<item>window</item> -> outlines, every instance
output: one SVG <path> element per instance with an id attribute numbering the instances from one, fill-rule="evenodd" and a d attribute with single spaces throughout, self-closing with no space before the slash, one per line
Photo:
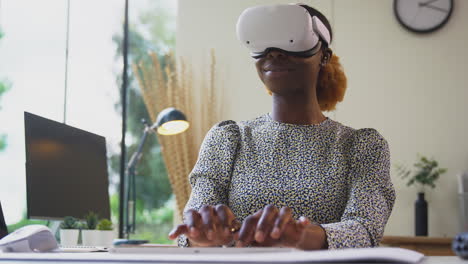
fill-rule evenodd
<path id="1" fill-rule="evenodd" d="M 23 110 L 27 111 L 80 128 L 106 137 L 108 150 L 112 220 L 117 228 L 119 192 L 121 121 L 122 27 L 125 1 L 96 1 L 90 0 L 70 1 L 67 90 L 65 107 L 65 76 L 67 28 L 67 0 L 32 1 L 0 0 L 0 29 L 3 36 L 0 40 L 0 79 L 1 87 L 11 87 L 6 91 L 1 90 L 0 107 L 0 137 L 5 136 L 5 146 L 0 152 L 0 183 L 0 199 L 10 231 L 31 221 L 26 221 L 26 196 Z M 173 207 L 172 193 L 156 138 L 153 134 L 147 142 L 142 160 L 137 168 L 137 231 L 131 238 L 143 238 L 158 243 L 173 243 L 166 238 L 172 225 Z M 162 54 L 173 50 L 175 43 L 175 23 L 176 1 L 165 0 L 155 1 L 130 0 L 130 35 L 129 66 L 144 58 L 149 50 Z M 134 151 L 143 132 L 141 117 L 150 120 L 143 103 L 137 83 L 129 67 L 127 130 L 127 160 Z"/>

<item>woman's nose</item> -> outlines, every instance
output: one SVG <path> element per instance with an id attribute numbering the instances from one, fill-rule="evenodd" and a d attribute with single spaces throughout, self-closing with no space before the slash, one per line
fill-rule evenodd
<path id="1" fill-rule="evenodd" d="M 272 50 L 267 53 L 267 57 L 272 58 L 282 58 L 286 56 L 287 55 L 283 52 L 278 50 Z"/>

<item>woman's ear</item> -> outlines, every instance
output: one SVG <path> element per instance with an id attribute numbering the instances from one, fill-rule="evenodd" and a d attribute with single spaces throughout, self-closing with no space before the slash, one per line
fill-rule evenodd
<path id="1" fill-rule="evenodd" d="M 331 59 L 332 55 L 333 55 L 333 51 L 329 48 L 327 48 L 323 50 L 322 55 L 321 65 L 326 66 L 324 65 L 328 64 Z"/>

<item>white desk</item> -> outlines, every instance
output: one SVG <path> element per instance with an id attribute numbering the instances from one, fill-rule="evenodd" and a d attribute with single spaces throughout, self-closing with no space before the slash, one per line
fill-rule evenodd
<path id="1" fill-rule="evenodd" d="M 419 264 L 463 264 L 461 263 L 467 264 L 468 262 L 457 257 L 453 256 L 431 256 L 426 258 Z M 45 263 L 44 261 L 34 260 L 35 259 L 25 260 L 12 260 L 10 259 L 6 260 L 2 258 L 2 255 L 0 255 L 0 263 L 22 264 L 41 263 Z M 124 261 L 111 262 L 93 261 L 91 262 L 83 259 L 83 262 L 94 264 L 102 263 L 113 264 L 118 264 L 127 263 Z M 176 264 L 173 262 L 130 262 L 135 264 L 160 263 L 167 263 Z M 76 261 L 54 261 L 54 263 L 67 264 L 76 264 Z M 224 263 L 221 259 L 219 263 Z M 190 262 L 191 264 L 195 264 L 194 262 Z M 106 253 L 99 253 L 102 254 L 108 254 Z M 211 262 L 214 264 L 215 262 Z M 81 253 L 76 253 L 79 254 Z M 184 262 L 187 263 L 189 262 Z"/>
<path id="2" fill-rule="evenodd" d="M 24 263 L 22 264 L 31 263 L 48 263 L 52 262 L 57 263 L 107 263 L 113 263 L 117 264 L 126 263 L 133 263 L 137 264 L 148 263 L 198 263 L 226 263 L 226 257 L 221 257 L 215 260 L 210 261 L 196 262 L 193 261 L 194 257 L 191 255 L 186 255 L 186 260 L 178 261 L 164 261 L 152 260 L 148 258 L 148 254 L 112 254 L 105 252 L 96 253 L 53 253 L 56 254 L 73 254 L 67 259 L 50 259 L 51 253 L 0 253 L 0 263 L 12 263 L 17 264 Z M 462 260 L 461 258 L 454 256 L 429 256 L 431 257 L 426 257 L 419 263 L 424 264 L 434 264 L 438 263 L 451 264 L 468 263 L 468 261 Z M 253 261 L 242 261 L 242 263 L 257 264 L 260 262 Z M 283 262 L 275 262 L 278 263 L 308 263 L 306 262 L 300 262 L 287 261 Z M 360 262 L 352 262 L 356 264 Z M 342 262 L 334 262 L 337 263 L 344 263 Z M 269 263 L 264 261 L 262 263 Z"/>

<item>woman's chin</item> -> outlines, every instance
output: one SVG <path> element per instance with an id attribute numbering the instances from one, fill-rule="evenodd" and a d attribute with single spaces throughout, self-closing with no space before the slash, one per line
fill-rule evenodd
<path id="1" fill-rule="evenodd" d="M 267 83 L 265 83 L 269 91 L 274 94 L 279 95 L 289 95 L 294 94 L 301 93 L 300 89 L 297 88 L 297 85 L 291 85 L 291 81 L 287 81 L 289 82 L 280 83 L 278 82 L 274 82 L 274 84 L 270 85 Z"/>

